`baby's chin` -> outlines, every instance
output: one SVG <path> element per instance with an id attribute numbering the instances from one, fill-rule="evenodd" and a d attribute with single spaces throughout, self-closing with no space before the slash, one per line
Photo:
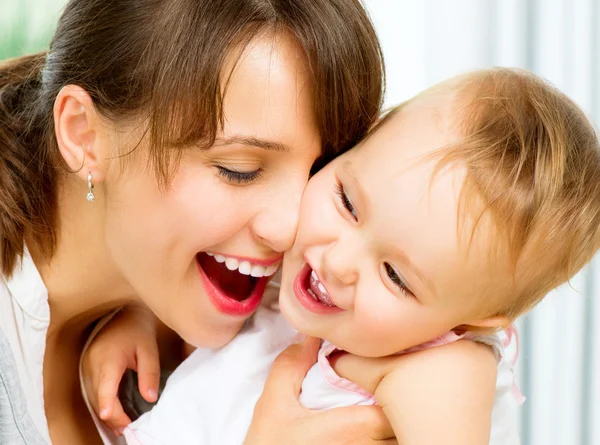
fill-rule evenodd
<path id="1" fill-rule="evenodd" d="M 301 333 L 306 335 L 320 337 L 311 332 L 311 325 L 304 320 L 301 313 L 299 313 L 294 303 L 295 296 L 291 285 L 289 288 L 284 287 L 285 280 L 283 280 L 279 296 L 279 308 L 281 313 L 288 323 L 296 330 Z"/>
<path id="2" fill-rule="evenodd" d="M 279 307 L 282 314 L 288 323 L 298 332 L 307 336 L 315 337 L 327 340 L 324 336 L 327 333 L 321 331 L 313 324 L 304 319 L 294 306 L 293 302 L 289 299 L 295 298 L 294 294 L 286 293 L 282 287 L 280 294 Z"/>

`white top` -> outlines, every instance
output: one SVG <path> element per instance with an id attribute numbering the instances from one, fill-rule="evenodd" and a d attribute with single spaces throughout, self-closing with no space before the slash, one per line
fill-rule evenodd
<path id="1" fill-rule="evenodd" d="M 170 379 L 157 407 L 134 423 L 127 431 L 131 444 L 137 436 L 145 444 L 241 444 L 248 428 L 256 401 L 261 394 L 270 365 L 281 350 L 291 343 L 296 333 L 277 311 L 261 308 L 245 331 L 219 351 L 203 349 L 197 350 L 178 368 Z M 47 332 L 50 320 L 47 290 L 30 256 L 26 251 L 21 266 L 17 267 L 11 280 L 0 279 L 0 443 L 15 445 L 47 445 L 51 443 L 44 407 L 43 366 Z M 513 377 L 508 363 L 503 359 L 499 365 L 496 402 L 494 407 L 491 445 L 518 445 L 514 401 L 511 394 Z M 318 367 L 314 367 L 304 383 L 301 402 L 307 406 L 320 407 L 372 402 L 369 397 L 331 386 Z M 102 437 L 106 445 L 119 444 L 109 430 L 99 427 Z"/>
<path id="2" fill-rule="evenodd" d="M 51 441 L 45 412 L 43 378 L 43 367 L 47 333 L 50 322 L 50 312 L 47 290 L 27 250 L 21 264 L 16 269 L 10 281 L 4 278 L 0 279 L 0 444 L 21 445 L 50 445 Z M 121 443 L 97 421 L 99 432 L 104 442 L 111 445 Z M 104 322 L 110 319 L 112 315 L 105 317 Z M 102 327 L 99 323 L 96 331 Z"/>
<path id="3" fill-rule="evenodd" d="M 0 443 L 21 444 L 51 444 L 44 408 L 43 374 L 42 374 L 47 331 L 50 323 L 50 313 L 47 290 L 28 252 L 25 253 L 21 266 L 17 267 L 11 279 L 2 278 L 0 282 Z"/>
<path id="4" fill-rule="evenodd" d="M 129 445 L 235 445 L 242 444 L 251 421 L 255 404 L 262 392 L 272 362 L 281 351 L 292 342 L 297 333 L 277 310 L 261 307 L 243 332 L 220 350 L 198 349 L 176 369 L 169 379 L 157 405 L 124 430 Z M 300 401 L 304 406 L 313 409 L 324 409 L 343 406 L 375 404 L 374 399 L 354 384 L 336 375 L 326 357 L 334 349 L 333 345 L 324 344 L 319 354 L 319 360 L 311 369 L 303 383 Z M 515 445 L 519 444 L 515 413 L 516 402 L 512 395 L 512 373 L 509 365 L 500 359 L 496 395 L 492 421 L 491 445 Z M 503 344 L 495 335 L 476 339 L 492 345 L 500 358 Z"/>

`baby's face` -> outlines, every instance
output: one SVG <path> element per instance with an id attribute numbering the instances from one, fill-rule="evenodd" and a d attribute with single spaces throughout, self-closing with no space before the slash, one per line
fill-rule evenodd
<path id="1" fill-rule="evenodd" d="M 385 356 L 430 340 L 460 325 L 493 325 L 497 320 L 487 319 L 486 301 L 495 301 L 497 292 L 504 291 L 511 277 L 506 269 L 491 265 L 486 223 L 480 226 L 467 252 L 468 236 L 458 236 L 458 198 L 466 170 L 458 165 L 444 170 L 431 179 L 437 160 L 416 162 L 425 155 L 456 141 L 449 117 L 451 112 L 451 96 L 423 98 L 406 107 L 359 146 L 334 161 L 312 178 L 305 190 L 301 205 L 299 228 L 294 247 L 285 256 L 280 302 L 282 312 L 295 328 L 306 334 L 323 338 L 352 353 L 364 356 Z"/>

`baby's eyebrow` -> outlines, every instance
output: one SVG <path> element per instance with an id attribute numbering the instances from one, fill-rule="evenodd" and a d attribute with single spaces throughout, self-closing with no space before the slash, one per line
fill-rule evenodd
<path id="1" fill-rule="evenodd" d="M 411 262 L 409 258 L 404 251 L 398 249 L 398 255 L 405 264 L 417 277 L 432 293 L 435 293 L 433 283 L 415 264 Z"/>
<path id="2" fill-rule="evenodd" d="M 352 162 L 350 160 L 346 160 L 343 164 L 343 168 L 344 170 L 356 184 L 359 187 L 359 183 L 356 176 Z"/>
<path id="3" fill-rule="evenodd" d="M 431 293 L 435 293 L 433 283 L 418 267 L 411 262 L 408 255 L 400 249 L 397 249 L 395 253 L 398 258 L 406 265 L 428 289 Z M 344 171 L 352 181 L 355 189 L 360 197 L 360 203 L 363 206 L 368 206 L 368 199 L 366 199 L 366 195 L 359 182 L 356 175 L 353 164 L 350 160 L 346 160 L 342 165 Z"/>
<path id="4" fill-rule="evenodd" d="M 253 136 L 246 136 L 236 135 L 231 137 L 223 138 L 219 138 L 215 141 L 215 145 L 219 146 L 228 145 L 232 145 L 237 144 L 251 146 L 261 148 L 266 150 L 270 150 L 284 152 L 288 152 L 292 151 L 290 147 L 280 142 L 268 140 L 257 138 Z"/>
<path id="5" fill-rule="evenodd" d="M 359 209 L 361 214 L 363 218 L 367 217 L 369 210 L 370 206 L 370 202 L 368 198 L 368 195 L 362 187 L 360 182 L 357 178 L 356 172 L 354 166 L 350 160 L 345 160 L 342 165 L 342 168 L 346 176 L 351 180 L 352 186 L 352 190 L 356 191 L 354 196 L 359 198 L 353 200 L 353 205 Z"/>

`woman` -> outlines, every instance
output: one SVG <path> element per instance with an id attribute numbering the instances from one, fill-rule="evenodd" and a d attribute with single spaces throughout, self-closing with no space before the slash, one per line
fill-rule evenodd
<path id="1" fill-rule="evenodd" d="M 48 53 L 11 60 L 0 66 L 0 219 L 3 283 L 0 287 L 0 375 L 4 392 L 0 398 L 0 443 L 101 444 L 79 390 L 78 362 L 86 339 L 97 320 L 125 304 L 141 302 L 187 342 L 195 346 L 219 346 L 231 340 L 260 301 L 264 285 L 294 238 L 298 200 L 315 162 L 324 162 L 358 142 L 376 118 L 382 101 L 382 61 L 377 39 L 367 15 L 357 0 L 137 0 L 71 0 L 66 7 Z M 273 425 L 270 433 L 268 414 L 255 416 L 262 443 L 270 443 L 269 435 L 307 442 L 316 437 L 327 443 L 336 443 L 350 424 L 369 425 L 357 432 L 356 439 L 374 437 L 381 428 L 376 407 L 314 415 Z M 215 267 L 214 254 L 223 255 L 243 273 Z M 283 406 L 291 399 L 273 391 L 267 402 Z M 283 365 L 272 386 L 283 385 L 291 370 Z"/>

